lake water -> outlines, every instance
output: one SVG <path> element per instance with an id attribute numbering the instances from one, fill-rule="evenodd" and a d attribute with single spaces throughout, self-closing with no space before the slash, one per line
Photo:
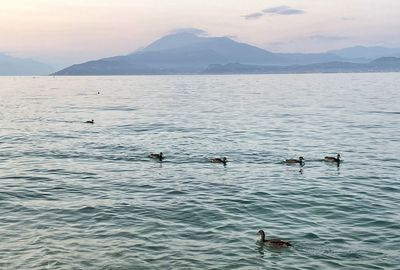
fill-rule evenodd
<path id="1" fill-rule="evenodd" d="M 0 77 L 0 269 L 386 269 L 399 269 L 400 237 L 400 73 L 381 74 L 323 74 L 301 75 L 75 77 Z M 263 227 L 268 237 L 290 240 L 294 247 L 287 249 L 272 249 L 258 243 L 257 231 Z M 344 160 L 339 167 L 320 161 L 326 155 L 334 155 L 339 152 Z M 282 163 L 283 159 L 304 156 L 306 164 L 301 171 L 298 165 L 289 166 Z M 147 158 L 148 152 L 164 152 L 166 159 L 161 163 Z M 227 165 L 209 163 L 209 158 L 225 156 L 230 160 Z M 95 125 L 82 123 L 93 118 Z"/>

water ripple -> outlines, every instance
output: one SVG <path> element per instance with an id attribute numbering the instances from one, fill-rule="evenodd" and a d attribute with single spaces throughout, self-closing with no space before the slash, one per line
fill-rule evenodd
<path id="1" fill-rule="evenodd" d="M 0 131 L 0 269 L 386 269 L 398 269 L 400 229 L 398 172 L 399 163 L 398 74 L 307 74 L 309 75 L 88 77 L 41 77 L 1 78 Z M 274 249 L 261 244 L 256 233 L 261 227 L 269 237 L 289 240 L 294 246 L 288 249 Z M 340 165 L 324 163 L 323 156 L 342 153 L 343 161 Z M 306 161 L 303 167 L 284 164 L 284 159 L 304 156 Z M 163 162 L 147 158 L 148 153 L 162 151 L 166 157 Z M 227 156 L 229 161 L 226 166 L 210 163 L 211 158 Z M 89 119 L 95 119 L 95 125 L 84 124 Z M 380 89 L 385 89 L 385 95 L 378 94 Z"/>

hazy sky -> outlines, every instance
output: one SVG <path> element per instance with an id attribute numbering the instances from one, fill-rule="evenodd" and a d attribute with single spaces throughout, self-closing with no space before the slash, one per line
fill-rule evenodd
<path id="1" fill-rule="evenodd" d="M 210 36 L 230 36 L 236 40 L 252 44 L 272 51 L 291 52 L 316 52 L 356 45 L 381 45 L 389 47 L 400 47 L 400 0 L 237 0 L 215 0 L 211 1 L 201 0 L 0 0 L 0 51 L 13 55 L 32 58 L 56 65 L 66 65 L 99 58 L 129 53 L 178 28 L 196 28 L 205 30 Z"/>

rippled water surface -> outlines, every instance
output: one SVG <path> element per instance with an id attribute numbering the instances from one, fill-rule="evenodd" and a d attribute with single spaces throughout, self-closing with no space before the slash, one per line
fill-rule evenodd
<path id="1" fill-rule="evenodd" d="M 345 74 L 226 76 L 58 77 L 0 77 L 0 269 L 399 269 L 400 241 L 400 73 L 387 74 Z M 294 247 L 287 249 L 272 249 L 259 244 L 256 232 L 263 227 L 268 237 L 290 240 Z M 344 161 L 339 167 L 320 161 L 326 155 L 333 155 L 340 152 Z M 283 159 L 304 156 L 306 162 L 303 168 L 282 164 Z M 148 152 L 161 152 L 167 157 L 162 163 L 148 159 Z M 209 158 L 227 156 L 230 161 L 226 166 L 210 163 Z M 93 118 L 95 125 L 82 123 Z"/>

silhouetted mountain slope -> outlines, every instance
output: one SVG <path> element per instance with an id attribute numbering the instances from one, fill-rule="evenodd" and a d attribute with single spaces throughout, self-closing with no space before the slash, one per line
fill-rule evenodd
<path id="1" fill-rule="evenodd" d="M 273 53 L 254 46 L 238 42 L 226 37 L 208 37 L 200 36 L 190 33 L 175 33 L 160 38 L 142 49 L 128 55 L 105 58 L 71 66 L 55 73 L 54 75 L 123 75 L 146 74 L 195 74 L 202 73 L 206 68 L 208 73 L 218 70 L 222 72 L 238 72 L 242 70 L 264 70 L 274 70 L 274 72 L 318 72 L 318 68 L 323 72 L 336 72 L 354 70 L 374 70 L 373 62 L 366 65 L 359 65 L 355 63 L 366 63 L 373 60 L 368 58 L 375 55 L 390 54 L 396 54 L 396 49 L 390 49 L 379 47 L 355 47 L 323 53 L 306 54 L 302 53 Z M 386 62 L 385 67 L 379 66 L 376 70 L 381 70 L 388 67 Z M 240 65 L 234 65 L 229 63 L 240 63 Z"/>
<path id="2" fill-rule="evenodd" d="M 340 57 L 334 54 L 330 53 L 307 53 L 309 54 L 303 53 L 279 53 L 275 54 L 281 57 L 285 59 L 278 65 L 284 65 L 305 64 L 318 63 L 329 62 L 345 60 Z"/>
<path id="3" fill-rule="evenodd" d="M 55 73 L 54 75 L 119 75 L 142 74 L 194 74 L 199 73 L 205 69 L 209 64 L 226 64 L 234 62 L 239 62 L 244 64 L 263 65 L 285 65 L 301 63 L 315 63 L 327 61 L 341 60 L 338 56 L 331 54 L 276 54 L 244 43 L 240 43 L 226 37 L 202 37 L 187 33 L 180 33 L 166 36 L 159 39 L 152 43 L 148 46 L 134 53 L 123 56 L 112 57 L 84 63 L 72 66 Z"/>
<path id="4" fill-rule="evenodd" d="M 202 37 L 189 33 L 181 33 L 177 34 L 171 34 L 163 37 L 153 42 L 146 47 L 141 50 L 143 52 L 156 51 L 160 51 L 180 48 L 204 41 L 206 38 Z"/>
<path id="5" fill-rule="evenodd" d="M 215 65 L 211 65 L 202 73 L 207 74 L 274 74 L 297 73 L 331 73 L 366 72 L 400 72 L 400 58 L 390 57 L 383 58 L 380 58 L 365 64 L 361 63 L 339 62 L 333 62 L 303 65 L 281 66 L 271 66 L 249 65 L 233 63 L 222 65 L 219 64 Z"/>
<path id="6" fill-rule="evenodd" d="M 400 48 L 388 48 L 376 46 L 376 47 L 354 46 L 355 47 L 351 47 L 338 50 L 329 51 L 328 53 L 335 54 L 343 58 L 348 59 L 365 59 L 371 61 L 371 60 L 383 57 L 400 57 Z"/>
<path id="7" fill-rule="evenodd" d="M 23 59 L 9 56 L 4 54 L 0 54 L 0 76 L 5 76 L 28 75 L 47 75 L 54 71 L 51 67 L 45 64 L 29 59 Z"/>

